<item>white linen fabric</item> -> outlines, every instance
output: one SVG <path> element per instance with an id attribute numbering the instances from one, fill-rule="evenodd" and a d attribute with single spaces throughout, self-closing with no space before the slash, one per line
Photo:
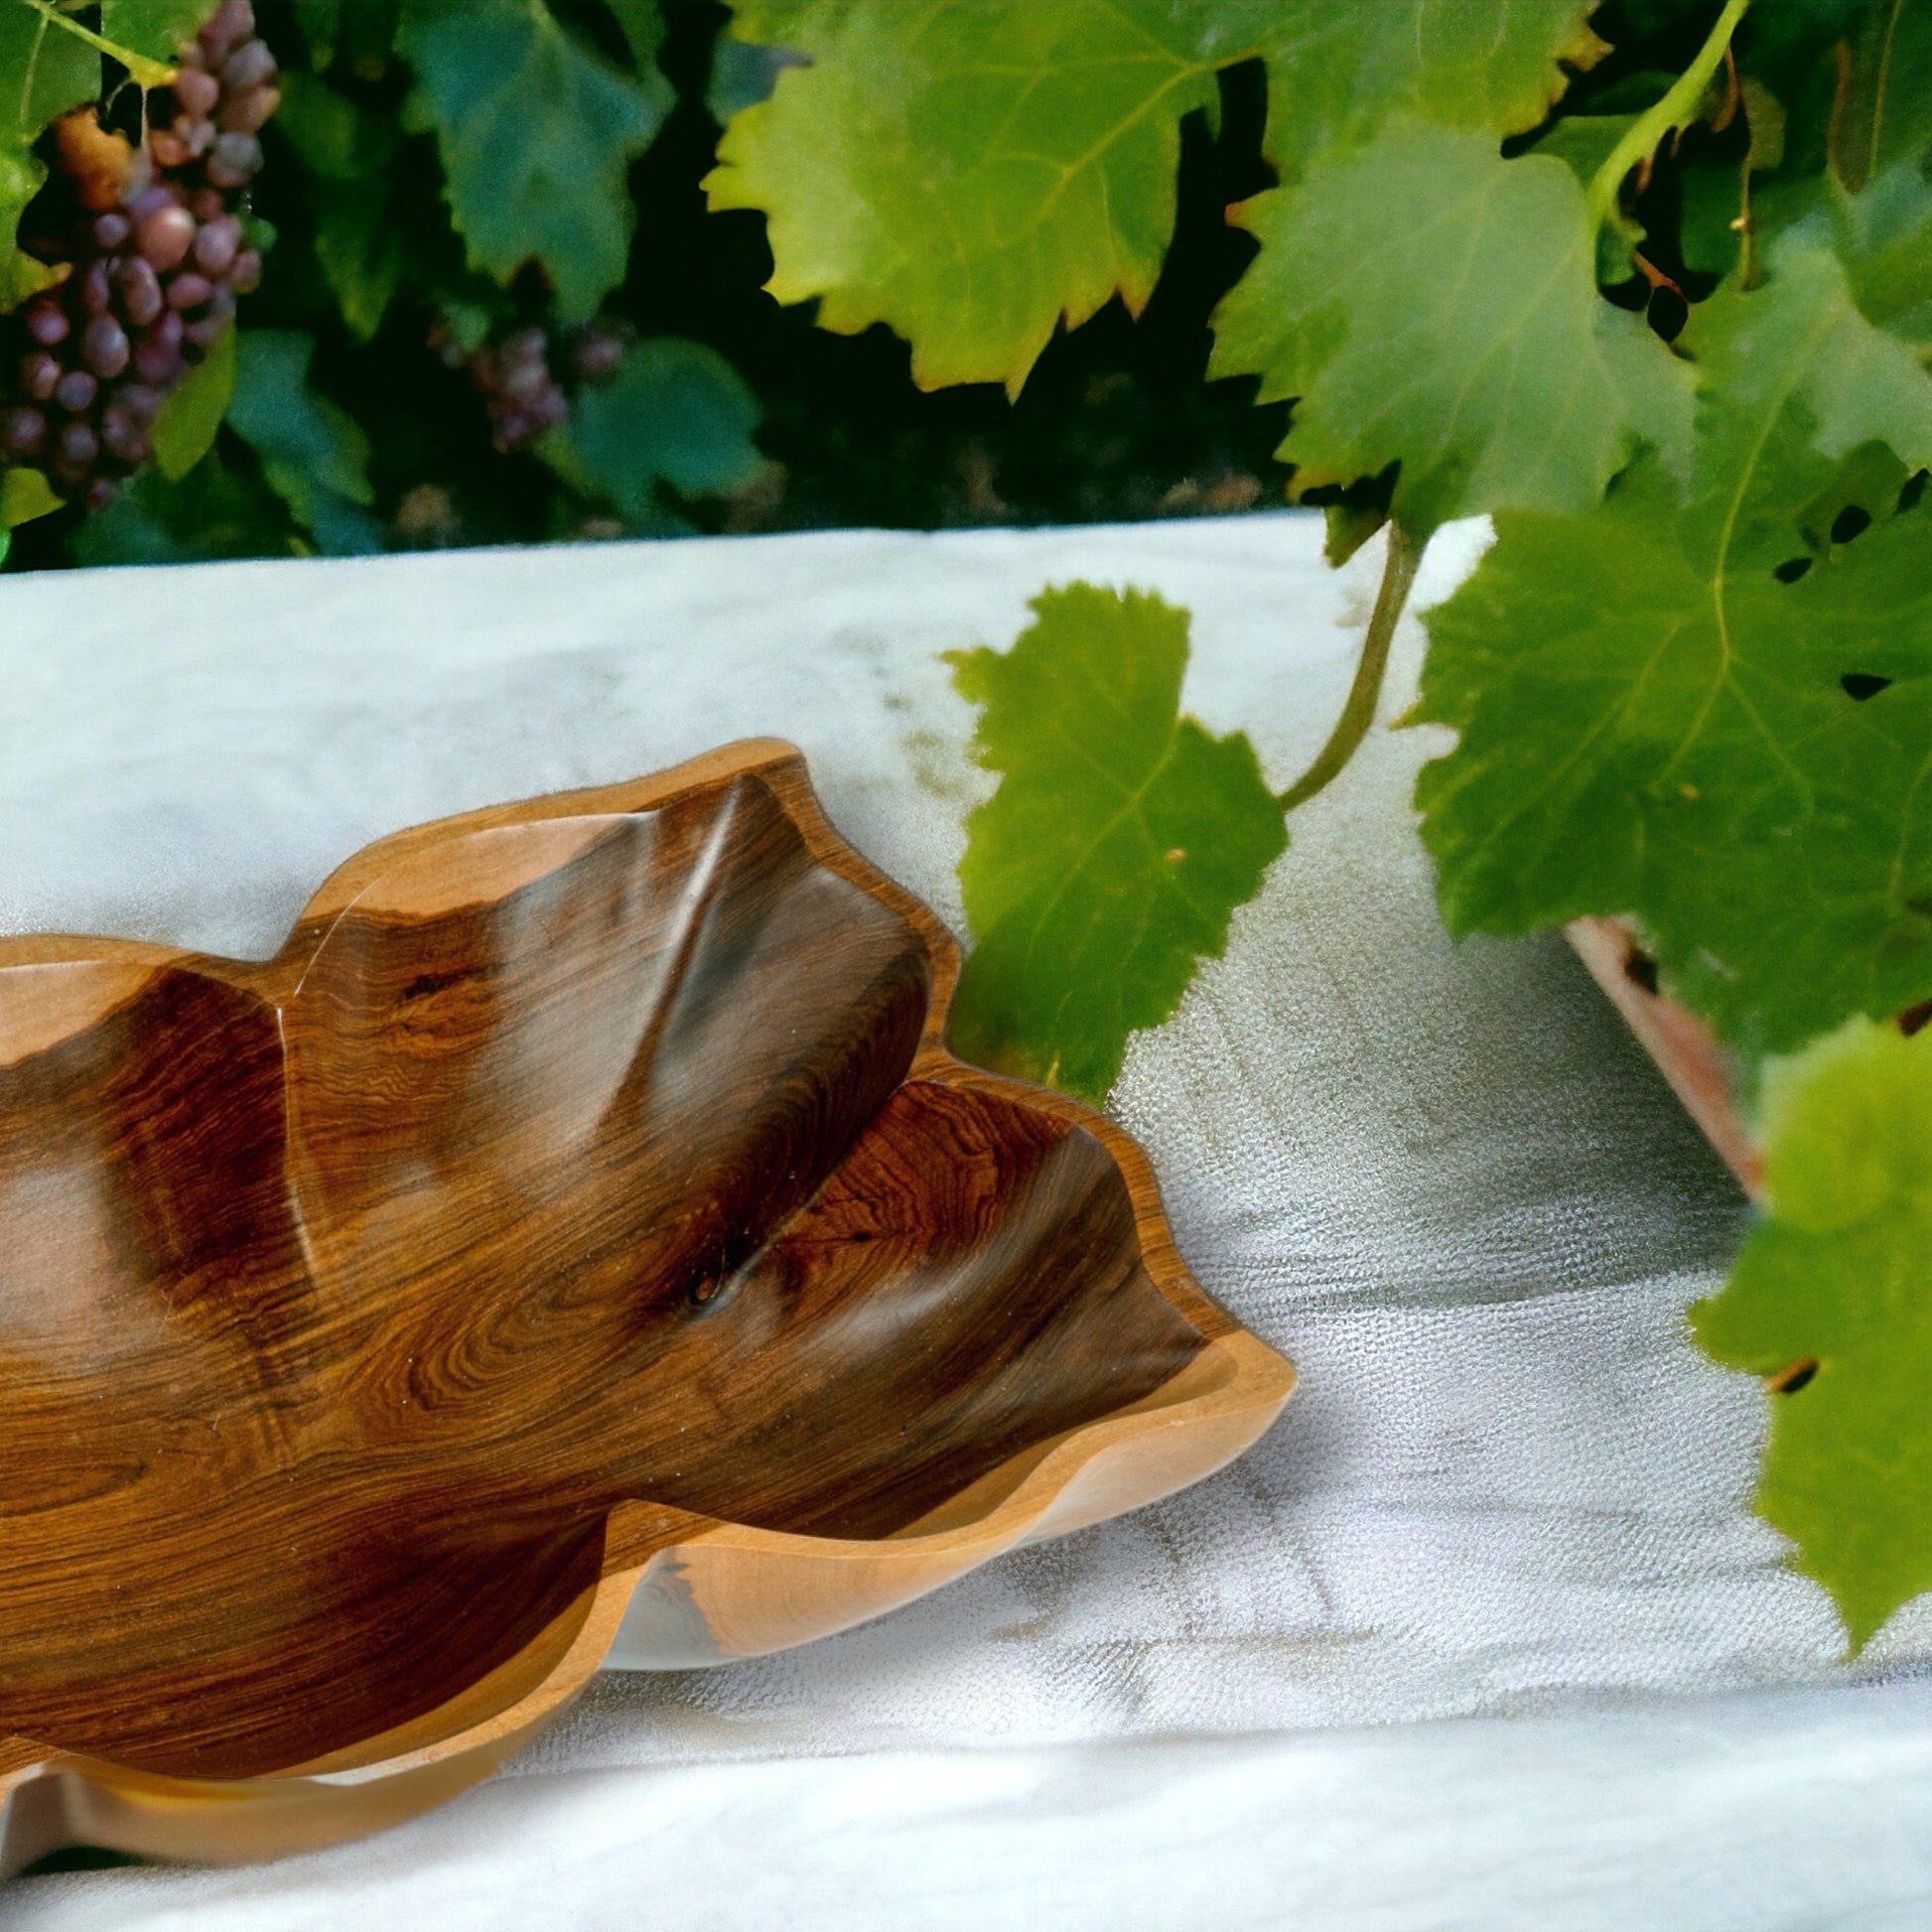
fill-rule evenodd
<path id="1" fill-rule="evenodd" d="M 1376 731 L 1344 777 L 1292 820 L 1293 844 L 1168 1028 L 1135 1040 L 1113 1107 L 1154 1156 L 1181 1249 L 1210 1294 L 1300 1363 L 1304 1389 L 1269 1438 L 1222 1475 L 1148 1511 L 1006 1559 L 889 1619 L 805 1650 L 704 1673 L 609 1675 L 495 1783 L 380 1844 L 234 1874 L 145 1870 L 23 1880 L 0 1891 L 8 1928 L 338 1925 L 351 1912 L 430 1925 L 1172 1926 L 1883 1926 L 1932 1923 L 1932 1846 L 1908 1828 L 1932 1793 L 1932 1613 L 1908 1609 L 1851 1671 L 1831 1605 L 1748 1510 L 1765 1398 L 1692 1349 L 1682 1311 L 1716 1286 L 1745 1222 L 1739 1195 L 1559 939 L 1448 941 L 1408 798 L 1443 733 Z M 1380 547 L 1330 573 L 1315 520 L 1290 514 L 1149 526 L 924 535 L 871 532 L 0 579 L 0 930 L 91 930 L 265 954 L 333 864 L 383 831 L 493 800 L 634 775 L 743 735 L 797 741 L 840 829 L 956 925 L 964 813 L 989 789 L 940 652 L 1015 637 L 1041 587 L 1074 579 L 1154 589 L 1194 613 L 1187 705 L 1213 729 L 1247 729 L 1274 783 L 1289 782 L 1323 740 L 1350 678 Z M 1462 525 L 1431 547 L 1417 603 L 1446 595 L 1484 541 Z M 1405 621 L 1384 719 L 1412 697 L 1422 632 Z"/>

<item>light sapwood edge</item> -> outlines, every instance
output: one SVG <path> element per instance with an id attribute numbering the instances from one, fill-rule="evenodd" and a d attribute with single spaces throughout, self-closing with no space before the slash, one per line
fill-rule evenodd
<path id="1" fill-rule="evenodd" d="M 1651 992 L 1630 974 L 1629 965 L 1642 949 L 1634 929 L 1623 919 L 1587 916 L 1571 922 L 1565 929 L 1569 941 L 1602 991 L 1609 998 L 1701 1131 L 1754 1201 L 1762 1202 L 1763 1155 L 1737 1110 L 1734 1068 L 1727 1052 L 1708 1024 L 1664 995 Z"/>
<path id="2" fill-rule="evenodd" d="M 907 1076 L 999 1095 L 1082 1129 L 1104 1144 L 1128 1185 L 1143 1261 L 1158 1290 L 1208 1341 L 1202 1355 L 1151 1396 L 1019 1454 L 893 1538 L 850 1541 L 753 1529 L 643 1502 L 619 1505 L 607 1523 L 607 1575 L 517 1655 L 425 1716 L 325 1758 L 253 1779 L 220 1781 L 150 1773 L 16 1738 L 0 1739 L 0 1875 L 62 1843 L 88 1842 L 152 1856 L 240 1861 L 333 1843 L 401 1821 L 479 1781 L 583 1688 L 603 1663 L 645 1577 L 684 1570 L 706 1586 L 698 1606 L 724 1628 L 708 1663 L 759 1653 L 852 1626 L 928 1590 L 1008 1548 L 1149 1503 L 1223 1466 L 1268 1428 L 1295 1388 L 1293 1364 L 1231 1320 L 1198 1287 L 1174 1247 L 1146 1155 L 1114 1122 L 1066 1096 L 966 1065 L 944 1048 L 945 1024 L 962 957 L 957 942 L 927 906 L 857 854 L 825 820 L 797 748 L 773 739 L 735 743 L 646 778 L 486 808 L 393 834 L 362 849 L 328 877 L 272 959 L 249 963 L 125 940 L 59 934 L 0 940 L 0 965 L 110 962 L 193 969 L 278 1002 L 290 996 L 332 925 L 378 877 L 440 839 L 491 827 L 647 811 L 734 776 L 758 775 L 768 784 L 817 861 L 898 912 L 923 938 L 932 964 L 932 992 L 920 1044 Z M 732 1586 L 799 1566 L 845 1578 L 846 1601 L 754 1605 L 749 1620 L 728 1600 Z M 67 1835 L 31 1846 L 18 1825 L 27 1786 L 59 1781 Z M 1114 1486 L 1081 1478 L 1114 1461 Z M 229 1827 L 252 1815 L 261 1829 Z"/>

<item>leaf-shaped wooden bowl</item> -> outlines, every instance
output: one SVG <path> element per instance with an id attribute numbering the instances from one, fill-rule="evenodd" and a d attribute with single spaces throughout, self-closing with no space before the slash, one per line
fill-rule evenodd
<path id="1" fill-rule="evenodd" d="M 482 1777 L 608 1661 L 670 1668 L 754 1655 L 836 1631 L 906 1600 L 1017 1543 L 1069 1530 L 1172 1491 L 1228 1461 L 1268 1425 L 1293 1387 L 1292 1368 L 1203 1298 L 1174 1253 L 1144 1159 L 1117 1127 L 1065 1099 L 964 1066 L 940 1039 L 957 952 L 941 925 L 829 830 L 791 748 L 752 742 L 640 782 L 483 811 L 379 841 L 330 879 L 273 961 L 251 965 L 125 942 L 41 938 L 0 943 L 0 1854 L 12 1868 L 69 1840 L 201 1860 L 276 1855 L 393 1823 Z"/>

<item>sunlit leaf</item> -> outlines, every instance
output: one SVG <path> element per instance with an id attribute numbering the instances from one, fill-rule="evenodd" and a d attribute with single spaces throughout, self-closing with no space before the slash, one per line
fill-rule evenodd
<path id="1" fill-rule="evenodd" d="M 1856 308 L 1837 258 L 1814 237 L 1793 236 L 1760 291 L 1716 297 L 1686 332 L 1703 380 L 1689 495 L 1648 461 L 1589 515 L 1499 515 L 1497 542 L 1462 590 L 1429 617 L 1432 644 L 1417 716 L 1458 728 L 1458 749 L 1425 768 L 1418 791 L 1448 918 L 1456 930 L 1520 931 L 1588 913 L 1635 915 L 1670 987 L 1752 1051 L 1785 1050 L 1856 1012 L 1882 1018 L 1932 993 L 1932 513 L 1863 504 L 1875 527 L 1813 554 L 1804 507 L 1834 487 L 1854 454 L 1880 444 L 1897 460 L 1880 478 L 1932 461 L 1932 375 Z"/>
<path id="2" fill-rule="evenodd" d="M 1771 1072 L 1766 1084 L 1765 1218 L 1754 1228 L 1725 1290 L 1691 1311 L 1697 1339 L 1717 1360 L 1771 1380 L 1771 1434 L 1757 1499 L 1761 1513 L 1794 1540 L 1798 1567 L 1827 1587 L 1839 1603 L 1855 1647 L 1866 1642 L 1894 1609 L 1932 1585 L 1932 1032 L 1908 1038 L 1894 1026 L 1856 1022 Z"/>
<path id="3" fill-rule="evenodd" d="M 1582 509 L 1594 502 L 1643 438 L 1679 451 L 1688 429 L 1690 377 L 1640 320 L 1600 300 L 1582 187 L 1564 163 L 1536 154 L 1506 162 L 1486 137 L 1397 119 L 1365 146 L 1319 156 L 1297 187 L 1268 192 L 1245 207 L 1242 220 L 1263 239 L 1262 255 L 1216 313 L 1212 374 L 1261 373 L 1260 399 L 1299 398 L 1281 457 L 1298 465 L 1297 488 L 1350 482 L 1401 464 L 1393 513 L 1419 534 L 1451 517 L 1518 505 Z"/>

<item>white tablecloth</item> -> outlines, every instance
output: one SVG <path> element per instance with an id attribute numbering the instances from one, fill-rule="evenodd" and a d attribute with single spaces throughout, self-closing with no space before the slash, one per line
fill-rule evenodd
<path id="1" fill-rule="evenodd" d="M 8 1932 L 91 1927 L 525 1926 L 1056 1927 L 1876 1927 L 1932 1924 L 1932 1615 L 1909 1609 L 1850 1673 L 1830 1605 L 1747 1510 L 1765 1399 L 1692 1350 L 1681 1311 L 1716 1283 L 1744 1223 L 1739 1196 L 1559 940 L 1448 942 L 1406 799 L 1440 734 L 1377 733 L 1342 781 L 1295 817 L 1293 845 L 1170 1027 L 1135 1043 L 1114 1106 L 1154 1154 L 1183 1251 L 1210 1292 L 1302 1365 L 1304 1390 L 1270 1438 L 1222 1476 L 1139 1516 L 1013 1557 L 883 1622 L 807 1650 L 710 1673 L 609 1678 L 495 1783 L 381 1843 L 236 1874 L 145 1870 L 18 1881 L 0 1892 Z M 0 579 L 0 929 L 88 929 L 265 953 L 332 864 L 384 830 L 494 799 L 632 775 L 741 735 L 798 741 L 840 828 L 956 924 L 961 817 L 989 782 L 964 757 L 971 721 L 937 653 L 1015 636 L 1038 588 L 1075 577 L 1155 588 L 1195 613 L 1187 703 L 1214 728 L 1245 727 L 1279 784 L 1321 743 L 1347 684 L 1378 559 L 1327 572 L 1313 521 L 1288 515 L 1125 528 L 920 536 L 864 533 Z M 1439 537 L 1418 596 L 1441 596 L 1477 553 L 1479 529 Z M 1421 637 L 1408 622 L 1384 713 L 1407 702 Z"/>

